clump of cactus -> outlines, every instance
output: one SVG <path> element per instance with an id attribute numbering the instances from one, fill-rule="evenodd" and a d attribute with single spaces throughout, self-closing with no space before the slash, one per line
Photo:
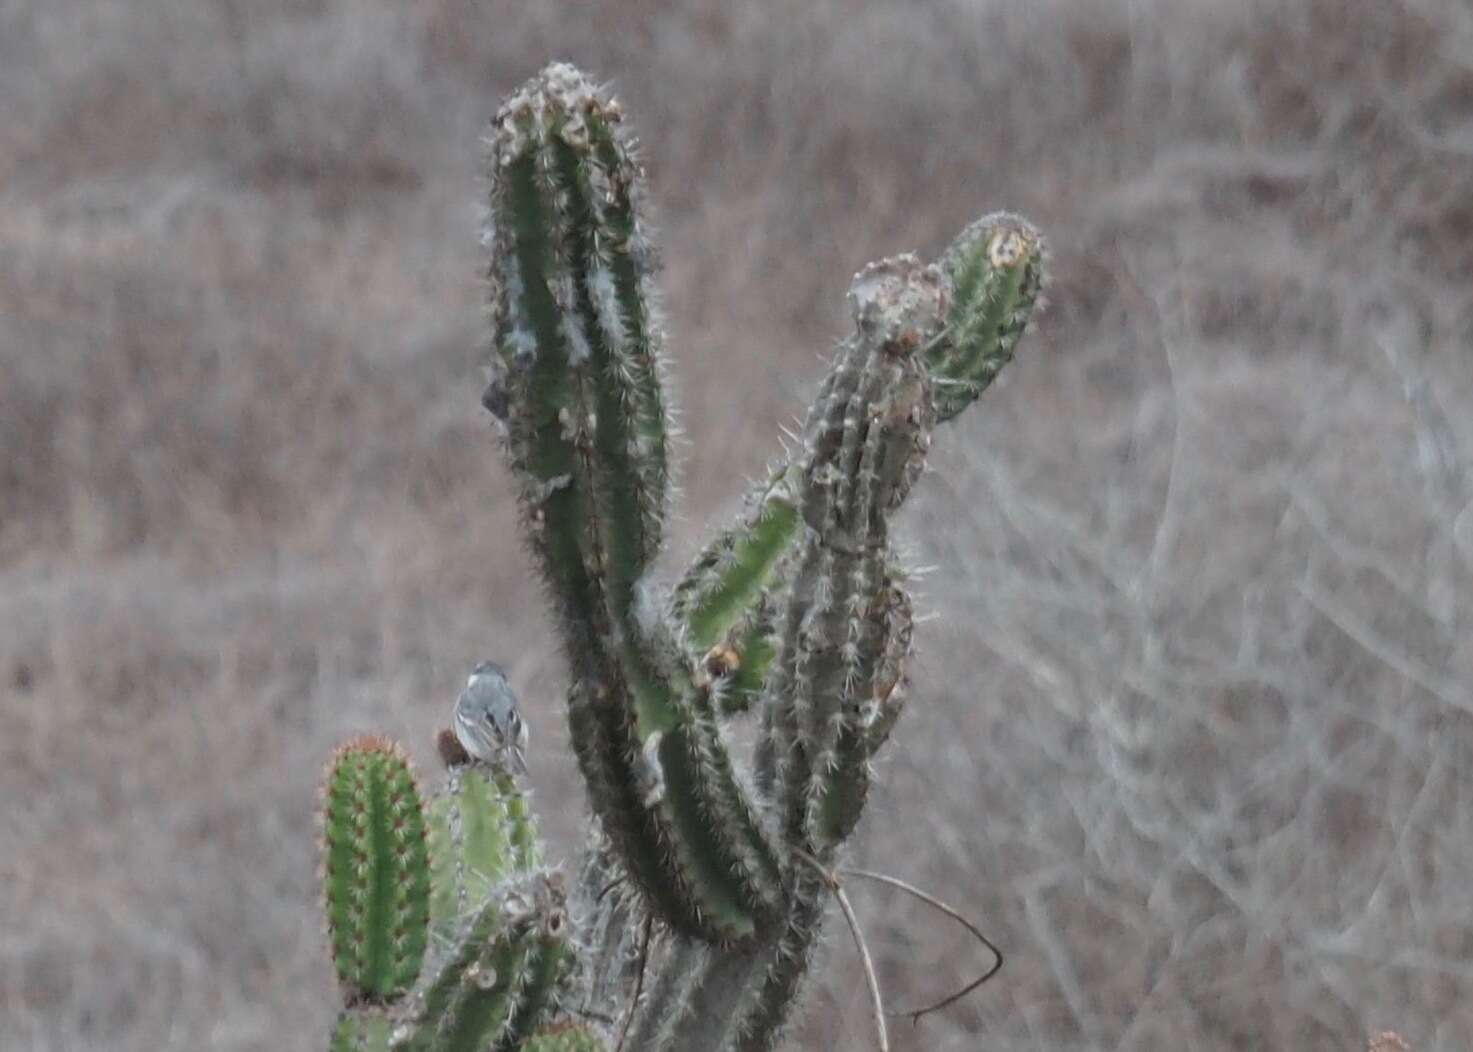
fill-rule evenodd
<path id="1" fill-rule="evenodd" d="M 891 523 L 921 473 L 935 427 L 971 406 L 1013 354 L 1043 284 L 1043 243 L 1027 221 L 1001 212 L 978 220 L 932 265 L 906 254 L 864 267 L 848 289 L 854 329 L 838 348 L 792 451 L 751 495 L 740 521 L 717 534 L 673 588 L 649 579 L 663 540 L 671 487 L 670 415 L 643 175 L 618 103 L 569 65 L 553 64 L 505 100 L 489 133 L 489 288 L 493 329 L 492 378 L 483 395 L 517 482 L 523 529 L 554 603 L 571 680 L 565 709 L 597 827 L 575 882 L 546 864 L 517 774 L 469 757 L 447 732 L 440 751 L 449 768 L 445 786 L 426 804 L 400 749 L 373 737 L 347 743 L 329 768 L 324 811 L 328 928 L 346 1005 L 330 1047 L 369 1050 L 767 1050 L 777 1045 L 809 969 L 834 889 L 834 870 L 866 806 L 878 756 L 902 712 L 913 621 L 905 571 L 892 553 Z M 737 755 L 734 721 L 755 721 L 752 755 Z"/>

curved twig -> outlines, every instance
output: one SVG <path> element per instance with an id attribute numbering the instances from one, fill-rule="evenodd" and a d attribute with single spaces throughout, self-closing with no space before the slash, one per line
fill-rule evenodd
<path id="1" fill-rule="evenodd" d="M 914 1024 L 926 1015 L 939 1011 L 962 999 L 993 977 L 1003 967 L 1004 959 L 1001 950 L 981 932 L 979 928 L 953 907 L 903 880 L 884 874 L 862 869 L 847 868 L 840 871 L 845 875 L 869 880 L 887 885 L 902 891 L 933 907 L 958 922 L 983 944 L 996 960 L 982 975 L 952 994 L 934 1003 L 915 1009 L 889 1012 L 893 1016 L 909 1016 Z"/>
<path id="2" fill-rule="evenodd" d="M 622 1052 L 624 1045 L 637 1010 L 647 966 L 649 945 L 651 937 L 653 914 L 646 912 L 642 928 L 639 962 L 635 985 L 629 1008 L 626 1014 L 615 1052 Z"/>

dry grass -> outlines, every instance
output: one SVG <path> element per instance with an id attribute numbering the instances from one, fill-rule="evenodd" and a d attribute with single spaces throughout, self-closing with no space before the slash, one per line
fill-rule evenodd
<path id="1" fill-rule="evenodd" d="M 316 908 L 312 807 L 317 768 L 336 740 L 370 727 L 401 735 L 421 758 L 466 666 L 487 655 L 507 661 L 535 720 L 535 780 L 560 843 L 576 839 L 578 795 L 558 711 L 561 669 L 513 530 L 508 488 L 479 409 L 475 139 L 497 96 L 553 56 L 614 77 L 644 136 L 666 235 L 667 293 L 691 449 L 677 559 L 759 465 L 840 323 L 846 277 L 867 259 L 911 247 L 934 251 L 975 212 L 1005 205 L 1033 216 L 1055 245 L 1053 307 L 1003 384 L 943 440 L 909 517 L 918 562 L 932 563 L 914 702 L 858 856 L 963 903 L 1010 955 L 1004 974 L 965 1003 L 895 1035 L 911 1049 L 1354 1049 L 1388 1026 L 1421 1052 L 1473 1046 L 1473 423 L 1473 17 L 1459 0 L 880 2 L 587 4 L 365 0 L 73 0 L 72 4 L 0 4 L 0 867 L 0 1049 L 319 1049 L 331 1008 Z M 939 919 L 879 890 L 854 889 L 893 1002 L 910 1004 L 973 969 L 974 950 Z M 804 1033 L 861 1047 L 865 994 L 838 939 Z"/>

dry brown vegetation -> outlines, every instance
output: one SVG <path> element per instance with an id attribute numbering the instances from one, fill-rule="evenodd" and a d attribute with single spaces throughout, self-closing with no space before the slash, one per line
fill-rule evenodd
<path id="1" fill-rule="evenodd" d="M 1350 1050 L 1390 1026 L 1421 1052 L 1473 1047 L 1473 12 L 1460 0 L 1256 0 L 574 3 L 449 0 L 73 0 L 0 3 L 0 1042 L 7 1050 L 320 1049 L 333 1002 L 316 904 L 313 785 L 333 743 L 367 728 L 396 733 L 430 767 L 431 733 L 475 659 L 505 661 L 534 720 L 534 784 L 559 845 L 576 844 L 581 801 L 560 720 L 561 666 L 514 529 L 509 487 L 480 409 L 476 139 L 498 96 L 554 56 L 613 78 L 643 136 L 663 222 L 671 341 L 690 443 L 674 566 L 770 452 L 840 326 L 846 278 L 866 260 L 911 247 L 934 253 L 973 214 L 1003 205 L 1032 216 L 1054 243 L 1053 305 L 1000 386 L 942 440 L 907 520 L 917 562 L 932 564 L 913 703 L 857 855 L 961 903 L 1010 954 L 1003 974 L 964 1003 L 895 1034 L 901 1048 Z M 910 1005 L 984 963 L 943 920 L 883 891 L 855 888 L 892 1003 Z M 848 947 L 837 938 L 803 1034 L 864 1048 L 864 996 Z"/>

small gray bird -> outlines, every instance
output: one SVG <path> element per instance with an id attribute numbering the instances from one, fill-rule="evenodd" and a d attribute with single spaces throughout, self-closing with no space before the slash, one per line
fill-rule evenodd
<path id="1" fill-rule="evenodd" d="M 526 774 L 525 754 L 528 742 L 528 731 L 519 713 L 517 699 L 502 669 L 494 662 L 482 662 L 475 667 L 455 706 L 453 727 L 456 738 L 472 759 L 508 768 L 518 774 Z"/>

